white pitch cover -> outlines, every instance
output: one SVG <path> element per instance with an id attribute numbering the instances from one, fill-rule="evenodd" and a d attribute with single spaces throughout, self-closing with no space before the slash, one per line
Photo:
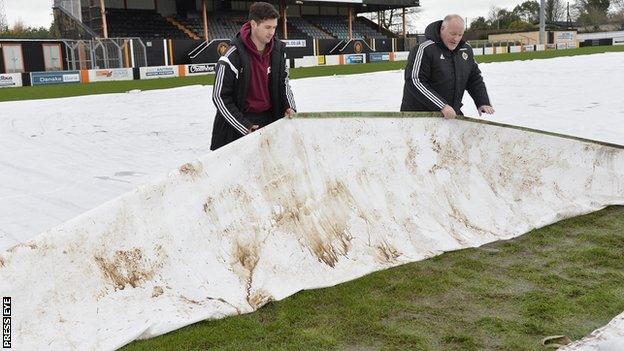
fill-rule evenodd
<path id="1" fill-rule="evenodd" d="M 282 120 L 183 166 L 173 172 L 0 253 L 0 296 L 12 296 L 13 347 L 17 350 L 113 350 L 136 339 L 153 337 L 201 320 L 252 312 L 273 300 L 281 300 L 301 290 L 331 286 L 383 269 L 436 256 L 444 252 L 517 237 L 533 229 L 608 206 L 624 204 L 624 147 L 479 122 L 428 117 L 402 118 L 400 114 L 369 113 L 316 116 L 333 118 L 305 118 Z"/>

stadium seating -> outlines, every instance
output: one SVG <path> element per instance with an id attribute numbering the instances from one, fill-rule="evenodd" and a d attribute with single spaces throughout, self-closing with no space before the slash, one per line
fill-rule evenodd
<path id="1" fill-rule="evenodd" d="M 110 37 L 140 37 L 144 39 L 188 39 L 188 35 L 172 24 L 164 17 L 154 10 L 134 9 L 123 9 L 107 8 L 108 31 Z M 339 16 L 307 16 L 305 17 L 288 17 L 288 39 L 348 39 L 348 18 Z M 247 20 L 247 13 L 232 11 L 228 12 L 208 13 L 209 39 L 228 39 L 234 37 Z M 353 37 L 363 39 L 373 38 L 378 39 L 387 39 L 387 36 L 379 32 L 369 23 L 355 16 L 353 23 Z M 191 13 L 188 17 L 172 16 L 175 21 L 181 24 L 199 37 L 204 38 L 203 21 L 199 13 Z M 281 38 L 281 24 L 281 20 L 277 30 Z M 98 25 L 97 18 L 93 23 Z"/>
<path id="2" fill-rule="evenodd" d="M 336 38 L 341 39 L 347 39 L 349 35 L 349 29 L 348 18 L 337 16 L 307 16 L 305 19 L 320 28 L 329 33 Z M 362 39 L 372 38 L 387 39 L 387 37 L 365 24 L 359 19 L 356 17 L 353 22 L 353 38 Z"/>
<path id="3" fill-rule="evenodd" d="M 381 33 L 367 24 L 367 23 L 364 19 L 359 17 L 355 17 L 353 23 L 353 28 L 354 32 L 358 32 L 361 36 L 365 38 L 382 39 L 388 39 L 388 36 Z"/>
<path id="4" fill-rule="evenodd" d="M 328 34 L 300 17 L 289 17 L 288 22 L 289 38 L 294 38 L 294 36 L 290 35 L 292 26 L 301 33 L 307 36 L 303 38 L 329 39 L 334 38 Z"/>
<path id="5" fill-rule="evenodd" d="M 291 21 L 291 18 L 288 18 L 287 24 L 288 34 L 288 39 L 309 39 L 313 38 L 313 37 L 300 30 L 299 27 L 295 26 Z M 278 31 L 279 36 L 283 39 L 282 30 L 283 22 L 280 20 Z"/>
<path id="6" fill-rule="evenodd" d="M 305 19 L 320 28 L 329 33 L 334 37 L 340 39 L 348 39 L 348 23 L 346 18 L 344 17 L 333 16 L 329 17 L 319 16 L 309 16 L 305 18 Z M 353 33 L 354 38 L 360 37 L 358 33 Z"/>
<path id="7" fill-rule="evenodd" d="M 188 36 L 170 23 L 162 16 L 154 10 L 134 9 L 123 9 L 107 8 L 106 12 L 107 14 L 108 31 L 110 37 L 139 37 L 145 39 L 188 39 Z"/>
<path id="8" fill-rule="evenodd" d="M 240 13 L 221 13 L 217 14 L 208 14 L 209 32 L 209 37 L 212 39 L 228 39 L 234 37 L 238 32 L 243 24 L 247 21 L 246 14 Z M 203 38 L 203 20 L 198 16 L 189 16 L 188 18 L 174 17 L 175 19 L 197 35 Z"/>
<path id="9" fill-rule="evenodd" d="M 222 39 L 234 37 L 238 32 L 243 24 L 247 21 L 246 14 L 237 12 L 227 13 L 221 12 L 217 14 L 209 14 L 208 18 L 209 28 L 209 37 L 212 39 Z M 290 17 L 287 22 L 289 39 L 309 39 L 313 38 L 330 39 L 333 37 L 299 17 Z M 203 37 L 203 20 L 198 16 L 191 16 L 183 18 L 174 15 L 174 19 L 179 22 L 199 36 Z M 278 27 L 278 32 L 282 37 L 281 32 L 281 20 Z"/>

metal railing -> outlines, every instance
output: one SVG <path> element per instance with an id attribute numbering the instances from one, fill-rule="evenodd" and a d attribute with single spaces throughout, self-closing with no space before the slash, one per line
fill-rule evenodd
<path id="1" fill-rule="evenodd" d="M 69 14 L 75 18 L 80 22 L 82 22 L 81 0 L 54 0 L 53 6 L 63 9 L 67 14 Z"/>
<path id="2" fill-rule="evenodd" d="M 60 23 L 65 30 L 61 34 L 66 37 L 69 36 L 73 38 L 77 38 L 81 37 L 86 38 L 95 38 L 99 36 L 98 34 L 93 31 L 90 27 L 83 23 L 81 19 L 77 17 L 71 12 L 64 7 L 55 5 L 53 8 L 56 20 Z"/>
<path id="3" fill-rule="evenodd" d="M 198 56 L 214 42 L 217 41 L 228 41 L 231 39 L 213 39 L 209 41 L 204 41 L 192 50 L 188 55 L 189 59 L 194 59 Z"/>
<path id="4" fill-rule="evenodd" d="M 140 38 L 111 38 L 107 39 L 99 38 L 88 40 L 62 40 L 66 45 L 66 58 L 68 68 L 72 70 L 87 69 L 133 68 L 147 66 L 147 60 L 146 47 Z"/>

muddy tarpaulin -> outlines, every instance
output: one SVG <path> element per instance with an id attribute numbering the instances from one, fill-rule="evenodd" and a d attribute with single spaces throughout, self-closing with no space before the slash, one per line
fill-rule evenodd
<path id="1" fill-rule="evenodd" d="M 624 148 L 618 146 L 481 122 L 385 113 L 314 115 L 292 120 L 281 120 L 230 145 L 183 166 L 163 178 L 143 186 L 0 254 L 0 295 L 12 297 L 12 333 L 15 350 L 112 350 L 135 339 L 155 336 L 201 320 L 251 312 L 272 300 L 280 300 L 301 290 L 330 286 L 382 269 L 428 258 L 444 252 L 511 238 L 559 220 L 597 210 L 609 205 L 624 204 Z"/>

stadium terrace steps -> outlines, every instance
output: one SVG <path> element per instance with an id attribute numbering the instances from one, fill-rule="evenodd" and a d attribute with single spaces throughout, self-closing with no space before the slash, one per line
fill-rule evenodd
<path id="1" fill-rule="evenodd" d="M 183 24 L 178 21 L 173 17 L 166 17 L 167 21 L 169 22 L 185 33 L 186 33 L 189 38 L 192 39 L 196 40 L 200 40 L 200 37 L 191 30 L 188 28 Z"/>
<path id="2" fill-rule="evenodd" d="M 187 34 L 183 32 L 154 10 L 132 9 L 123 9 L 107 8 L 107 18 L 110 37 L 140 37 L 144 39 L 188 39 Z"/>
<path id="3" fill-rule="evenodd" d="M 333 39 L 334 35 L 338 38 L 346 38 L 348 35 L 348 27 L 346 22 L 346 18 L 340 17 L 336 18 L 319 16 L 309 16 L 305 17 L 289 17 L 287 23 L 289 35 L 289 39 Z M 221 12 L 209 14 L 208 19 L 209 35 L 211 39 L 228 39 L 235 36 L 244 22 L 246 21 L 245 14 L 238 12 Z M 359 38 L 368 38 L 387 39 L 388 37 L 372 28 L 363 20 L 363 19 L 355 18 L 353 24 L 355 36 Z M 203 34 L 203 24 L 201 19 L 196 17 L 183 18 L 175 17 L 175 20 L 191 31 L 200 38 Z M 326 27 L 322 25 L 326 22 L 332 24 L 332 26 Z M 281 33 L 281 22 L 277 31 Z"/>

